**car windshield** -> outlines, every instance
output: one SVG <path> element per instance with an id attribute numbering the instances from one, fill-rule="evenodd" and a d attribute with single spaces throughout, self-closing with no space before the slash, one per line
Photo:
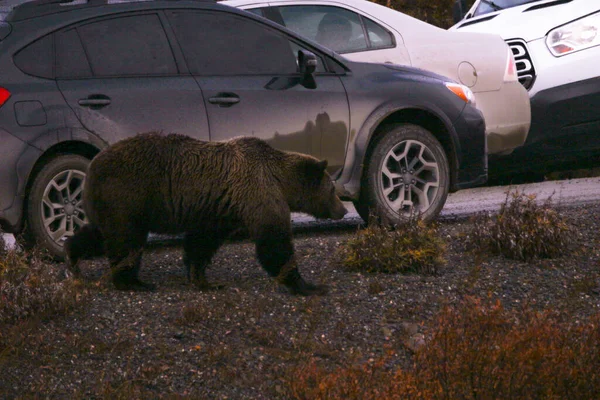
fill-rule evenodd
<path id="1" fill-rule="evenodd" d="M 504 9 L 518 6 L 530 3 L 538 2 L 543 0 L 481 0 L 481 1 L 475 10 L 473 16 L 478 16 L 492 12 L 499 11 Z"/>

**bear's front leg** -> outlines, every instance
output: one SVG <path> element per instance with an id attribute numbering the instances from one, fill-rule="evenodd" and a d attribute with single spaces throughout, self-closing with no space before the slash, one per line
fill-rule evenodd
<path id="1" fill-rule="evenodd" d="M 144 291 L 153 291 L 157 288 L 155 285 L 141 281 L 138 277 L 142 254 L 142 248 L 137 250 L 133 250 L 125 257 L 118 259 L 110 257 L 112 280 L 116 289 L 121 290 Z"/>
<path id="2" fill-rule="evenodd" d="M 276 279 L 280 283 L 284 284 L 289 289 L 292 294 L 298 294 L 306 296 L 311 295 L 325 295 L 328 291 L 328 287 L 325 285 L 316 285 L 306 281 L 302 277 L 299 272 L 294 257 L 292 257 L 282 268 Z"/>
<path id="3" fill-rule="evenodd" d="M 295 259 L 291 233 L 291 229 L 284 230 L 280 228 L 269 227 L 271 229 L 264 229 L 256 241 L 256 246 L 257 256 L 263 267 L 272 277 L 276 277 L 277 281 L 285 285 L 292 294 L 298 294 L 306 296 L 311 295 L 323 295 L 327 293 L 327 285 L 316 285 L 306 281 L 303 278 L 299 273 Z"/>

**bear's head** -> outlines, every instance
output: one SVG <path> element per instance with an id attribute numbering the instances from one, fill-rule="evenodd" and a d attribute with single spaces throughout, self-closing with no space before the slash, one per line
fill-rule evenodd
<path id="1" fill-rule="evenodd" d="M 296 170 L 300 185 L 300 189 L 290 194 L 296 207 L 292 207 L 292 211 L 297 211 L 307 213 L 319 219 L 341 219 L 348 212 L 337 195 L 332 181 L 330 175 L 326 172 L 327 164 L 327 160 L 319 161 L 314 158 L 306 156 L 301 158 L 298 162 Z"/>

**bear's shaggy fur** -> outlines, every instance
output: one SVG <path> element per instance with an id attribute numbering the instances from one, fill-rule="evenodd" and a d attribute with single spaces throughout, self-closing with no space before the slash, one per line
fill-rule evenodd
<path id="1" fill-rule="evenodd" d="M 329 175 L 325 171 L 327 163 L 307 155 L 276 150 L 260 139 L 249 137 L 241 137 L 225 142 L 204 142 L 179 134 L 146 133 L 120 141 L 99 153 L 90 164 L 84 188 L 84 206 L 90 222 L 66 242 L 67 262 L 73 273 L 79 274 L 78 261 L 82 259 L 106 254 L 111 265 L 113 283 L 119 289 L 145 290 L 154 287 L 139 280 L 138 275 L 143 248 L 149 232 L 168 234 L 184 233 L 184 260 L 190 279 L 200 288 L 209 287 L 205 277 L 205 268 L 218 249 L 232 232 L 243 229 L 256 244 L 257 257 L 265 270 L 289 288 L 291 292 L 305 295 L 324 292 L 324 287 L 305 282 L 297 270 L 292 241 L 290 212 L 304 212 L 319 218 L 341 219 L 347 211 L 337 196 Z"/>

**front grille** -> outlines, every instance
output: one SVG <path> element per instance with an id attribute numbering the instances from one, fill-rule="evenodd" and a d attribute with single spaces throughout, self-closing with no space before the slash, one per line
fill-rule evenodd
<path id="1" fill-rule="evenodd" d="M 535 69 L 527 48 L 526 42 L 520 39 L 511 39 L 506 41 L 512 51 L 515 60 L 519 81 L 528 91 L 533 86 L 536 76 Z"/>

